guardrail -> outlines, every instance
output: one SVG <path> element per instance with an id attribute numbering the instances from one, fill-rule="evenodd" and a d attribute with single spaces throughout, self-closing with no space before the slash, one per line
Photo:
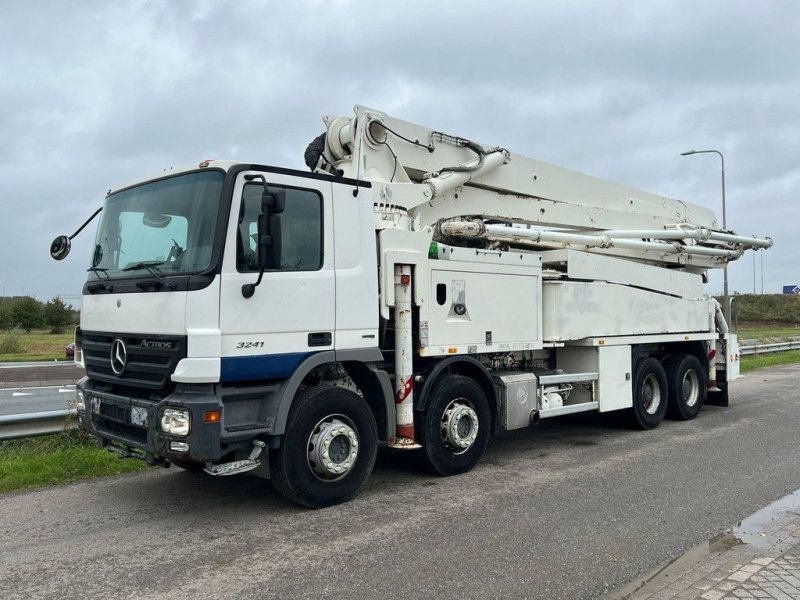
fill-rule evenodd
<path id="1" fill-rule="evenodd" d="M 794 350 L 800 349 L 800 341 L 793 341 L 789 342 L 785 342 L 764 344 L 740 347 L 740 355 L 756 355 L 766 353 Z"/>
<path id="2" fill-rule="evenodd" d="M 0 440 L 22 438 L 57 433 L 76 427 L 76 409 L 66 409 L 9 415 L 0 415 Z"/>

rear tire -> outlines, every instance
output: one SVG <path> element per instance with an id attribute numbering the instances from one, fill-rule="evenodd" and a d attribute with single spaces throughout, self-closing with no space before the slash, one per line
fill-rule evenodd
<path id="1" fill-rule="evenodd" d="M 659 361 L 654 358 L 640 358 L 636 364 L 634 375 L 632 392 L 633 396 L 633 406 L 627 410 L 627 421 L 631 427 L 644 430 L 654 429 L 663 421 L 667 409 L 668 397 L 667 378 L 664 369 Z"/>
<path id="2" fill-rule="evenodd" d="M 491 421 L 491 415 L 485 392 L 475 381 L 464 376 L 454 375 L 443 375 L 434 385 L 427 408 L 416 424 L 417 441 L 423 446 L 423 459 L 427 467 L 436 474 L 448 476 L 467 472 L 477 464 L 482 456 L 488 443 Z"/>
<path id="3" fill-rule="evenodd" d="M 701 410 L 706 398 L 707 388 L 707 371 L 695 356 L 686 354 L 670 356 L 663 363 L 667 378 L 667 385 L 669 401 L 667 414 L 671 418 L 682 420 L 690 420 L 695 418 Z"/>
<path id="4" fill-rule="evenodd" d="M 270 471 L 274 487 L 288 500 L 307 507 L 320 508 L 343 502 L 355 496 L 371 473 L 376 459 L 378 438 L 375 418 L 365 401 L 356 394 L 343 388 L 322 386 L 306 389 L 294 401 L 286 425 L 286 431 L 279 448 L 270 452 Z"/>

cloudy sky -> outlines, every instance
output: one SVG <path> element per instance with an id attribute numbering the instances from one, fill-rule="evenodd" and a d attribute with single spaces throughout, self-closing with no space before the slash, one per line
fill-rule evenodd
<path id="1" fill-rule="evenodd" d="M 42 299 L 80 294 L 95 226 L 74 240 L 73 253 L 60 264 L 49 259 L 48 246 L 55 234 L 70 233 L 98 206 L 109 188 L 207 158 L 230 159 L 302 168 L 305 145 L 322 130 L 322 114 L 350 115 L 354 103 L 371 106 L 401 118 L 611 180 L 707 206 L 721 216 L 720 161 L 716 155 L 679 156 L 689 149 L 719 149 L 726 158 L 728 226 L 739 233 L 773 237 L 776 246 L 755 256 L 756 289 L 767 292 L 779 292 L 782 285 L 800 283 L 800 205 L 800 2 L 789 0 L 505 1 L 483 2 L 233 1 L 5 2 L 0 20 L 0 281 L 4 295 L 30 294 Z M 751 253 L 730 266 L 731 291 L 753 292 L 754 261 Z M 713 275 L 708 290 L 721 292 L 721 274 Z"/>

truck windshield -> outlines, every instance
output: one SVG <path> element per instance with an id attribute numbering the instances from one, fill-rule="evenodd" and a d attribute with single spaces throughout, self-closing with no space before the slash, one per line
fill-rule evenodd
<path id="1" fill-rule="evenodd" d="M 224 176 L 220 171 L 205 171 L 163 179 L 115 193 L 107 197 L 99 226 L 91 259 L 89 279 L 139 277 L 156 272 L 160 275 L 185 274 L 202 272 L 210 266 L 215 229 Z"/>

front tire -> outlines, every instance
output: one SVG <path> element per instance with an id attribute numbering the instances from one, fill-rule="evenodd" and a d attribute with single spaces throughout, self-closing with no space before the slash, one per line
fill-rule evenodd
<path id="1" fill-rule="evenodd" d="M 416 430 L 417 439 L 423 448 L 423 459 L 430 470 L 437 474 L 447 476 L 463 473 L 473 468 L 481 458 L 487 446 L 490 432 L 491 416 L 487 398 L 482 388 L 475 382 L 467 377 L 456 375 L 444 375 L 434 384 L 428 405 L 422 417 L 417 421 Z"/>
<path id="2" fill-rule="evenodd" d="M 307 507 L 320 508 L 343 502 L 355 496 L 371 473 L 376 459 L 378 434 L 374 416 L 364 400 L 354 393 L 343 388 L 321 386 L 305 390 L 295 399 L 286 424 L 286 432 L 279 448 L 270 452 L 270 472 L 274 486 L 288 500 Z"/>
<path id="3" fill-rule="evenodd" d="M 667 384 L 669 400 L 667 413 L 669 417 L 681 420 L 690 420 L 695 418 L 699 413 L 706 399 L 707 385 L 707 372 L 695 355 L 672 355 L 663 362 L 667 378 Z"/>
<path id="4" fill-rule="evenodd" d="M 653 357 L 639 359 L 636 364 L 632 391 L 633 397 L 633 405 L 628 411 L 628 424 L 636 429 L 648 430 L 657 427 L 663 420 L 667 410 L 668 396 L 667 378 L 664 369 L 659 361 Z"/>

